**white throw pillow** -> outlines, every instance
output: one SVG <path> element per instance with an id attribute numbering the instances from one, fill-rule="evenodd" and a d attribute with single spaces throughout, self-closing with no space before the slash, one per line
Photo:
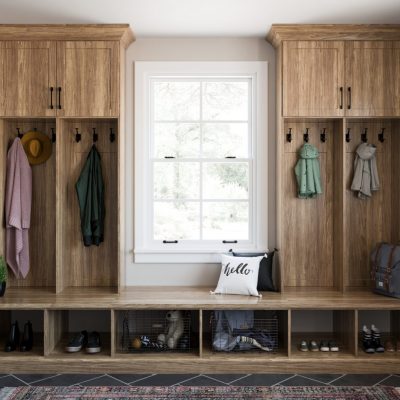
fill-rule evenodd
<path id="1" fill-rule="evenodd" d="M 216 290 L 211 294 L 231 294 L 248 295 L 261 297 L 257 291 L 258 275 L 260 263 L 264 256 L 256 257 L 235 257 L 226 255 L 222 255 L 222 266 L 218 284 Z"/>

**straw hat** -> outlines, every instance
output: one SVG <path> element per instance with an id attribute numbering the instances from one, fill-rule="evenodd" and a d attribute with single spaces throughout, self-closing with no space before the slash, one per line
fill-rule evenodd
<path id="1" fill-rule="evenodd" d="M 49 137 L 41 132 L 35 131 L 30 131 L 25 133 L 21 139 L 21 142 L 23 146 L 29 162 L 31 165 L 35 165 L 43 163 L 48 160 L 52 153 L 52 144 Z"/>

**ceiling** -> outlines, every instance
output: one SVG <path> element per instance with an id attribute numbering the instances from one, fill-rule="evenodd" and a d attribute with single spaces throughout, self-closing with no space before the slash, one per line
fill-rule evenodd
<path id="1" fill-rule="evenodd" d="M 157 36 L 251 36 L 265 37 L 272 23 L 400 23 L 400 0 L 253 0 L 66 0 L 0 0 L 0 23 L 129 23 L 135 32 L 136 37 Z"/>

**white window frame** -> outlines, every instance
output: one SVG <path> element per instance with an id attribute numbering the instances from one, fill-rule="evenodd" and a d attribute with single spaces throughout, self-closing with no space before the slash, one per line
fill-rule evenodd
<path id="1" fill-rule="evenodd" d="M 134 255 L 136 263 L 189 263 L 193 262 L 210 263 L 220 262 L 220 254 L 226 252 L 231 248 L 237 251 L 265 251 L 267 247 L 268 220 L 267 216 L 268 204 L 267 191 L 268 163 L 267 156 L 268 122 L 267 85 L 268 67 L 267 62 L 135 62 L 135 91 L 135 153 L 135 192 L 134 199 L 135 219 L 134 223 L 135 231 Z M 182 241 L 172 245 L 163 244 L 162 241 L 152 241 L 150 223 L 153 219 L 151 214 L 152 210 L 151 204 L 152 199 L 150 186 L 152 181 L 151 170 L 151 147 L 149 135 L 150 129 L 150 83 L 152 78 L 173 77 L 223 78 L 236 77 L 250 78 L 252 87 L 252 114 L 250 121 L 252 132 L 250 139 L 252 150 L 250 157 L 253 174 L 249 176 L 250 181 L 249 202 L 253 211 L 249 216 L 249 222 L 251 229 L 250 236 L 251 240 L 225 244 L 207 241 L 190 243 Z"/>

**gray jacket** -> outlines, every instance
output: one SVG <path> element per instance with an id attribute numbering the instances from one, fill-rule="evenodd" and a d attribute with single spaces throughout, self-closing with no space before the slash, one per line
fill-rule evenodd
<path id="1" fill-rule="evenodd" d="M 351 187 L 351 190 L 358 192 L 358 197 L 361 199 L 366 199 L 372 196 L 372 192 L 379 190 L 380 186 L 376 161 L 376 146 L 371 144 L 363 143 L 358 146 L 354 163 L 354 175 Z"/>

